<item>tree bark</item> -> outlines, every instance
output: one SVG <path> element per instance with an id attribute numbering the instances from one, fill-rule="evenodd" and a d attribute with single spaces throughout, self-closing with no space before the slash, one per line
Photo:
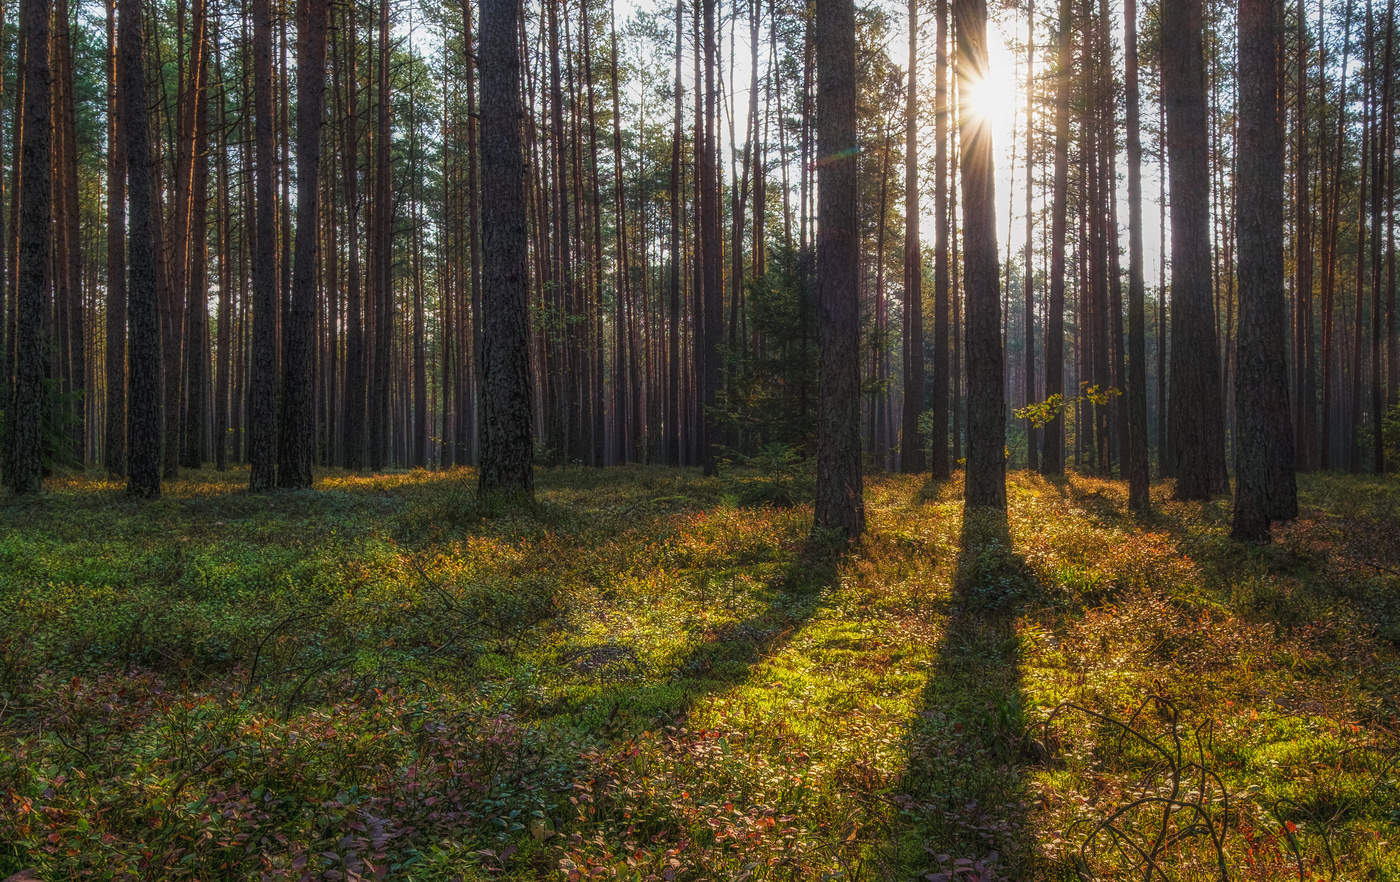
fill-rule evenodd
<path id="1" fill-rule="evenodd" d="M 917 72 L 918 0 L 908 0 L 909 44 L 905 117 L 905 200 L 903 360 L 904 390 L 900 459 L 900 471 L 910 474 L 922 472 L 926 466 L 923 443 L 920 436 L 919 419 L 924 407 L 924 355 L 920 226 L 920 200 L 917 159 L 918 137 L 918 83 Z"/>
<path id="2" fill-rule="evenodd" d="M 860 253 L 858 212 L 855 47 L 855 18 L 853 0 L 823 0 L 816 4 L 816 31 L 818 93 L 817 106 L 818 152 L 824 158 L 818 172 L 817 283 L 820 354 L 817 437 L 817 479 L 814 531 L 832 532 L 849 541 L 865 530 L 859 435 L 859 306 L 858 297 Z"/>
<path id="3" fill-rule="evenodd" d="M 159 318 L 153 165 L 147 109 L 142 12 L 142 0 L 118 0 L 121 85 L 119 92 L 122 111 L 119 127 L 124 131 L 128 204 L 126 250 L 130 398 L 127 413 L 127 488 L 130 495 L 152 499 L 160 495 L 162 425 L 161 350 Z"/>
<path id="4" fill-rule="evenodd" d="M 277 452 L 277 326 L 278 296 L 276 274 L 276 260 L 272 78 L 272 24 L 269 0 L 252 0 L 255 146 L 255 245 L 253 249 L 253 320 L 248 433 L 248 456 L 251 467 L 250 491 L 267 492 L 274 487 Z"/>
<path id="5" fill-rule="evenodd" d="M 1068 191 L 1069 106 L 1073 56 L 1071 0 L 1061 0 L 1058 31 L 1058 60 L 1051 231 L 1051 257 L 1046 335 L 1045 394 L 1048 401 L 1064 394 L 1064 317 Z M 1064 449 L 1063 408 L 1055 405 L 1044 427 L 1042 440 L 1041 474 L 1058 477 L 1064 473 Z"/>
<path id="6" fill-rule="evenodd" d="M 22 0 L 20 7 L 20 38 L 23 44 L 23 124 L 21 140 L 18 244 L 18 283 L 16 288 L 15 377 L 9 412 L 11 454 L 7 482 L 15 494 L 35 494 L 42 487 L 45 364 L 50 344 L 45 312 L 51 245 L 49 226 L 51 209 L 50 141 L 50 4 L 45 0 Z"/>
<path id="7" fill-rule="evenodd" d="M 106 371 L 106 411 L 104 465 L 109 475 L 118 476 L 126 473 L 126 396 L 127 392 L 126 335 L 127 312 L 126 271 L 124 255 L 126 244 L 126 161 L 120 108 L 122 75 L 117 37 L 116 0 L 107 0 L 108 72 L 108 96 L 107 221 Z"/>
<path id="8" fill-rule="evenodd" d="M 1201 0 L 1183 0 L 1162 6 L 1163 89 L 1166 103 L 1172 226 L 1171 283 L 1172 338 L 1171 343 L 1171 397 L 1169 405 L 1169 440 L 1176 478 L 1175 496 L 1180 499 L 1206 499 L 1228 488 L 1224 451 L 1225 441 L 1220 365 L 1211 289 L 1209 181 Z"/>
<path id="9" fill-rule="evenodd" d="M 1129 488 L 1129 507 L 1141 517 L 1150 511 L 1149 467 L 1148 463 L 1144 269 L 1142 207 L 1141 155 L 1138 67 L 1137 0 L 1125 0 L 1126 143 L 1128 168 L 1129 237 L 1127 425 L 1126 445 L 1123 465 Z"/>
<path id="10" fill-rule="evenodd" d="M 934 328 L 932 381 L 931 478 L 940 480 L 950 477 L 952 464 L 949 451 L 950 363 L 949 353 L 952 343 L 950 328 L 950 209 L 948 197 L 949 170 L 947 153 L 949 100 L 948 79 L 948 0 L 936 0 L 935 100 L 934 209 L 936 224 L 934 262 Z"/>
<path id="11" fill-rule="evenodd" d="M 524 187 L 524 161 L 519 132 L 524 115 L 519 86 L 521 61 L 517 32 L 521 13 L 519 0 L 481 0 L 481 104 L 482 224 L 484 239 L 481 369 L 483 385 L 480 452 L 479 489 L 482 494 L 529 499 L 533 496 L 531 402 L 528 349 L 527 276 L 527 246 Z"/>
<path id="12" fill-rule="evenodd" d="M 1237 221 L 1240 307 L 1236 364 L 1235 501 L 1231 535 L 1240 540 L 1268 541 L 1271 522 L 1296 517 L 1297 507 L 1287 369 L 1283 253 L 1283 142 L 1277 96 L 1277 69 L 1282 13 L 1282 0 L 1240 0 L 1238 8 L 1239 37 L 1238 214 Z"/>
<path id="13" fill-rule="evenodd" d="M 318 234 L 321 134 L 324 112 L 327 0 L 298 0 L 297 56 L 297 219 L 290 309 L 285 318 L 283 332 L 283 364 L 278 481 L 280 488 L 302 489 L 311 488 L 316 420 L 313 397 L 316 296 L 316 267 L 320 238 Z"/>
<path id="14" fill-rule="evenodd" d="M 990 74 L 986 35 L 986 0 L 954 0 L 959 72 L 959 104 L 968 110 L 959 118 L 963 225 L 964 282 L 967 299 L 966 340 L 968 375 L 968 433 L 965 505 L 1005 510 L 1005 422 L 1003 360 L 1000 330 L 1000 284 L 996 238 L 994 159 L 990 119 L 974 106 L 969 90 Z"/>

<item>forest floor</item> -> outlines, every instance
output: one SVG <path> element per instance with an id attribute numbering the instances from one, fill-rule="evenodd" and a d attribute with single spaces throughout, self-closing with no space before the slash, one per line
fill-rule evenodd
<path id="1" fill-rule="evenodd" d="M 809 479 L 739 470 L 714 480 L 686 470 L 541 470 L 534 512 L 481 512 L 469 472 L 323 476 L 316 492 L 248 496 L 243 472 L 191 472 L 154 504 L 128 500 L 117 482 L 57 477 L 37 500 L 0 499 L 0 877 L 30 869 L 34 878 L 251 879 L 998 879 L 1149 878 L 1148 863 L 1179 879 L 1400 879 L 1400 486 L 1394 478 L 1303 476 L 1301 518 L 1261 548 L 1228 540 L 1229 503 L 1175 504 L 1158 485 L 1153 520 L 1127 518 L 1121 484 L 1076 475 L 1060 483 L 1012 472 L 1009 520 L 963 517 L 960 485 L 892 475 L 868 479 L 869 537 L 843 559 L 807 549 Z"/>

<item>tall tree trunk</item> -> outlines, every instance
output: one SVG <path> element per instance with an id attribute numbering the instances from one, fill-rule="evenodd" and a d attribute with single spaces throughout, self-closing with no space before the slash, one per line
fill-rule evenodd
<path id="1" fill-rule="evenodd" d="M 216 159 L 217 173 L 217 203 L 220 276 L 217 309 L 217 354 L 215 376 L 213 451 L 216 470 L 222 471 L 227 467 L 231 376 L 231 360 L 234 274 L 231 237 L 232 217 L 229 166 L 229 124 L 227 114 L 228 96 L 219 47 L 219 35 L 216 30 L 214 40 L 215 76 L 219 84 L 219 121 Z"/>
<path id="2" fill-rule="evenodd" d="M 372 271 L 371 288 L 374 301 L 374 348 L 370 378 L 370 399 L 368 417 L 370 421 L 369 465 L 372 471 L 381 471 L 389 461 L 391 439 L 389 430 L 392 407 L 390 389 L 394 309 L 392 289 L 392 223 L 393 213 L 391 167 L 390 45 L 391 37 L 388 0 L 380 0 L 376 73 L 378 84 L 376 99 L 375 172 L 374 177 Z"/>
<path id="3" fill-rule="evenodd" d="M 1023 403 L 1029 405 L 1036 401 L 1035 315 L 1033 253 L 1034 140 L 1035 126 L 1034 104 L 1035 86 L 1035 0 L 1028 0 L 1027 13 L 1028 32 L 1027 43 L 1025 163 L 1026 168 L 1025 201 L 1025 239 L 1023 264 L 1024 286 L 1023 335 L 1025 372 Z M 1038 429 L 1033 420 L 1026 420 L 1027 451 L 1027 468 L 1036 471 L 1039 466 L 1039 446 Z"/>
<path id="4" fill-rule="evenodd" d="M 16 495 L 40 492 L 42 480 L 45 363 L 51 346 L 45 314 L 45 298 L 48 287 L 51 249 L 49 224 L 51 213 L 50 136 L 50 4 L 45 0 L 22 0 L 20 7 L 20 35 L 23 63 L 23 123 L 21 141 L 19 208 L 15 340 L 15 378 L 9 410 L 11 454 L 7 482 Z"/>
<path id="5" fill-rule="evenodd" d="M 1287 329 L 1284 296 L 1283 239 L 1283 142 L 1277 92 L 1278 49 L 1282 28 L 1282 0 L 1240 0 L 1238 8 L 1239 36 L 1239 122 L 1238 199 L 1239 319 L 1236 366 L 1235 503 L 1231 535 L 1240 540 L 1268 541 L 1270 522 L 1297 516 L 1286 350 Z"/>
<path id="6" fill-rule="evenodd" d="M 55 32 L 52 40 L 58 79 L 56 100 L 61 146 L 54 210 L 60 227 L 55 231 L 59 239 L 58 260 L 54 269 L 63 282 L 54 295 L 65 298 L 62 304 L 67 323 L 59 332 L 67 347 L 60 353 L 70 401 L 68 414 L 71 445 L 65 457 L 81 467 L 86 464 L 86 379 L 86 336 L 82 290 L 82 245 L 80 227 L 74 54 L 69 0 L 59 0 L 54 11 Z"/>
<path id="7" fill-rule="evenodd" d="M 1228 488 L 1224 454 L 1225 438 L 1219 359 L 1211 286 L 1209 183 L 1204 61 L 1202 42 L 1202 0 L 1184 0 L 1163 5 L 1162 16 L 1163 85 L 1166 102 L 1172 226 L 1172 281 L 1171 399 L 1169 405 L 1169 442 L 1177 480 L 1175 492 L 1178 499 L 1205 499 Z"/>
<path id="8" fill-rule="evenodd" d="M 1072 25 L 1072 0 L 1061 0 L 1059 17 L 1054 156 L 1051 233 L 1051 257 L 1046 342 L 1045 395 L 1052 403 L 1052 410 L 1044 428 L 1042 443 L 1041 472 L 1049 477 L 1064 474 L 1064 449 L 1063 408 L 1053 399 L 1064 394 L 1064 317 L 1068 191 L 1069 106 L 1073 58 Z"/>
<path id="9" fill-rule="evenodd" d="M 483 269 L 481 373 L 483 384 L 479 481 L 481 494 L 529 498 L 533 497 L 531 403 L 528 348 L 527 277 L 527 242 L 524 187 L 524 161 L 520 133 L 524 112 L 520 92 L 519 0 L 481 0 L 481 90 L 482 228 L 485 240 Z"/>
<path id="10" fill-rule="evenodd" d="M 718 60 L 715 26 L 715 0 L 701 0 L 703 16 L 704 70 L 703 134 L 698 176 L 699 180 L 700 265 L 701 297 L 704 314 L 702 324 L 703 370 L 700 379 L 701 392 L 700 411 L 700 456 L 704 475 L 717 474 L 717 434 L 713 425 L 722 378 L 720 354 L 723 314 L 721 225 L 716 162 L 717 146 L 718 96 L 715 84 L 715 70 Z"/>
<path id="11" fill-rule="evenodd" d="M 327 0 L 297 0 L 297 62 L 297 217 L 290 311 L 285 316 L 283 331 L 283 377 L 281 407 L 278 484 L 285 489 L 311 488 L 315 432 L 315 410 L 313 396 L 316 299 L 316 267 L 319 248 L 318 222 L 319 218 L 321 133 L 324 111 Z"/>
<path id="12" fill-rule="evenodd" d="M 251 466 L 250 491 L 263 492 L 274 488 L 277 453 L 277 320 L 278 302 L 276 262 L 272 72 L 272 20 L 269 0 L 252 0 L 253 40 L 256 210 L 255 245 L 253 252 L 253 320 L 248 455 Z"/>
<path id="13" fill-rule="evenodd" d="M 341 418 L 343 441 L 342 463 L 349 469 L 357 470 L 363 467 L 365 448 L 366 368 L 365 359 L 365 317 L 368 311 L 364 302 L 360 250 L 359 222 L 360 202 L 358 186 L 359 157 L 358 115 L 359 111 L 355 4 L 346 4 L 342 30 L 342 51 L 339 56 L 345 82 L 345 105 L 340 127 L 341 176 L 346 217 L 347 264 L 345 322 L 346 326 L 345 369 Z"/>
<path id="14" fill-rule="evenodd" d="M 1144 270 L 1142 206 L 1140 114 L 1139 108 L 1137 6 L 1136 0 L 1125 0 L 1126 145 L 1128 168 L 1129 243 L 1127 429 L 1125 454 L 1123 464 L 1129 487 L 1129 507 L 1138 515 L 1146 515 L 1150 509 L 1149 469 L 1148 465 Z"/>
<path id="15" fill-rule="evenodd" d="M 125 250 L 126 244 L 126 160 L 120 110 L 122 75 L 116 32 L 116 0 L 107 0 L 108 86 L 107 231 L 106 369 L 106 413 L 104 465 L 108 473 L 116 477 L 126 473 L 126 405 L 127 384 L 126 343 L 127 306 Z"/>
<path id="16" fill-rule="evenodd" d="M 1295 278 L 1293 367 L 1294 373 L 1294 434 L 1297 466 L 1302 469 L 1311 469 L 1314 462 L 1314 434 L 1316 391 L 1316 374 L 1313 335 L 1313 225 L 1311 201 L 1312 184 L 1308 116 L 1308 35 L 1305 0 L 1299 0 L 1296 27 L 1297 98 L 1295 108 L 1297 140 L 1295 158 L 1295 217 L 1294 258 Z"/>
<path id="17" fill-rule="evenodd" d="M 858 215 L 855 48 L 855 18 L 853 0 L 823 0 L 816 8 L 818 98 L 817 119 L 819 154 L 825 158 L 818 172 L 817 286 L 820 323 L 819 414 L 817 426 L 817 483 L 814 531 L 831 531 L 848 540 L 860 536 L 865 527 L 859 436 L 859 280 L 860 252 Z"/>
<path id="18" fill-rule="evenodd" d="M 185 238 L 185 290 L 179 293 L 184 297 L 184 371 L 180 464 L 189 468 L 200 467 L 206 440 L 205 425 L 207 406 L 206 393 L 208 358 L 205 342 L 207 338 L 207 191 L 208 157 L 207 15 L 205 3 L 201 0 L 194 7 L 191 47 L 192 59 L 187 101 L 191 128 L 188 181 L 189 202 Z"/>
<path id="19" fill-rule="evenodd" d="M 1335 334 L 1338 238 L 1341 203 L 1341 172 L 1347 125 L 1347 101 L 1339 97 L 1337 104 L 1337 124 L 1335 144 L 1331 157 L 1333 165 L 1330 176 L 1330 195 L 1324 195 L 1325 226 L 1321 314 L 1322 318 L 1321 388 L 1322 392 L 1318 462 L 1320 468 L 1327 471 L 1333 464 L 1332 450 L 1336 417 L 1334 403 L 1338 357 L 1335 351 Z M 1338 90 L 1338 96 L 1345 96 L 1351 45 L 1352 0 L 1347 0 L 1343 17 L 1343 49 Z M 1323 106 L 1327 104 L 1325 59 L 1319 59 L 1319 85 Z M 1325 45 L 1325 31 L 1319 28 L 1320 55 Z M 1321 21 L 1325 0 L 1319 0 L 1319 16 Z M 1327 170 L 1324 157 L 1324 175 Z M 1324 184 L 1324 194 L 1329 192 Z"/>
<path id="20" fill-rule="evenodd" d="M 1372 467 L 1376 474 L 1384 473 L 1386 465 L 1383 433 L 1385 389 L 1382 379 L 1382 344 L 1383 340 L 1382 281 L 1383 276 L 1382 227 L 1387 199 L 1392 194 L 1388 173 L 1393 164 L 1393 110 L 1391 99 L 1394 17 L 1395 0 L 1388 0 L 1385 22 L 1384 61 L 1380 69 L 1382 78 L 1380 120 L 1376 166 L 1372 204 L 1372 250 L 1371 347 L 1371 391 Z"/>
<path id="21" fill-rule="evenodd" d="M 148 117 L 143 43 L 142 0 L 118 0 L 119 29 L 121 129 L 124 133 L 128 206 L 126 249 L 130 398 L 127 413 L 127 492 L 138 497 L 153 498 L 160 495 L 162 424 L 161 362 L 158 295 L 153 164 Z"/>
<path id="22" fill-rule="evenodd" d="M 918 83 L 917 74 L 918 0 L 908 0 L 909 44 L 905 117 L 905 207 L 903 359 L 904 391 L 900 460 L 901 471 L 910 474 L 925 470 L 924 446 L 920 437 L 919 419 L 924 407 L 922 276 L 920 230 L 920 206 L 917 156 L 918 140 Z"/>
<path id="23" fill-rule="evenodd" d="M 969 507 L 983 506 L 1003 510 L 1006 506 L 1005 479 L 1005 420 L 1003 362 L 1000 329 L 1000 285 L 996 236 L 994 159 L 990 119 L 984 113 L 970 112 L 960 115 L 960 165 L 962 190 L 964 283 L 967 296 L 966 342 L 968 367 L 968 435 L 965 501 Z M 986 0 L 954 0 L 959 72 L 959 105 L 973 109 L 970 89 L 990 75 L 986 35 Z"/>
<path id="24" fill-rule="evenodd" d="M 936 0 L 935 100 L 934 211 L 936 222 L 934 258 L 934 328 L 932 381 L 931 478 L 942 480 L 950 477 L 952 464 L 949 449 L 950 361 L 949 354 L 955 327 L 950 334 L 950 275 L 949 258 L 951 221 L 948 194 L 949 166 L 947 153 L 949 101 L 948 78 L 948 0 Z"/>
<path id="25" fill-rule="evenodd" d="M 668 332 L 668 388 L 666 417 L 667 463 L 679 466 L 682 460 L 680 431 L 682 354 L 680 340 L 682 286 L 681 259 L 682 189 L 681 185 L 682 117 L 682 62 L 683 0 L 676 0 L 675 15 L 676 34 L 672 144 L 669 188 L 670 206 L 668 286 L 669 309 Z"/>

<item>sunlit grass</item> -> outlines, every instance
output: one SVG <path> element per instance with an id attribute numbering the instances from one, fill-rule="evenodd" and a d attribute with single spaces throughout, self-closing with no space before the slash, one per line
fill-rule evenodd
<path id="1" fill-rule="evenodd" d="M 1397 878 L 1396 694 L 1400 694 L 1400 540 L 1394 479 L 1306 478 L 1303 517 L 1265 550 L 1229 542 L 1227 504 L 1181 504 L 1154 487 L 1155 517 L 1143 523 L 1127 516 L 1121 484 L 1078 475 L 1059 483 L 1014 472 L 1007 525 L 963 523 L 960 484 L 882 475 L 868 481 L 869 536 L 835 563 L 805 547 L 810 518 L 803 476 L 740 473 L 709 480 L 691 472 L 633 468 L 542 471 L 535 509 L 500 513 L 478 508 L 471 471 L 319 476 L 317 491 L 254 497 L 243 491 L 246 472 L 190 472 L 154 504 L 126 500 L 121 483 L 85 477 L 56 478 L 38 501 L 0 500 L 0 831 L 0 875 L 34 866 L 43 878 L 351 878 L 924 878 L 966 865 L 998 879 L 1072 878 L 1089 831 L 1166 781 L 1152 749 L 1117 730 L 1153 695 L 1177 711 L 1177 729 L 1231 801 L 1211 807 L 1233 879 L 1290 876 Z M 1206 839 L 1174 820 L 1157 860 L 1177 878 L 1214 878 L 1217 855 Z M 1112 850 L 1086 851 L 1089 873 L 1125 873 L 1134 860 Z M 1132 725 L 1157 741 L 1172 736 L 1161 703 Z M 1128 811 L 1119 824 L 1127 835 L 1152 836 L 1150 813 Z M 1065 701 L 1103 717 L 1065 712 L 1046 720 Z"/>

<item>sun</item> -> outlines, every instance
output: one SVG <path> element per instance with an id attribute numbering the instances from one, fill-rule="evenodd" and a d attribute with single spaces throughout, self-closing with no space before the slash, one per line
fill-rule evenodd
<path id="1" fill-rule="evenodd" d="M 1009 71 L 1003 72 L 994 69 L 985 76 L 973 79 L 968 84 L 969 106 L 967 111 L 981 118 L 995 122 L 1010 116 L 1017 102 L 1017 91 Z"/>

